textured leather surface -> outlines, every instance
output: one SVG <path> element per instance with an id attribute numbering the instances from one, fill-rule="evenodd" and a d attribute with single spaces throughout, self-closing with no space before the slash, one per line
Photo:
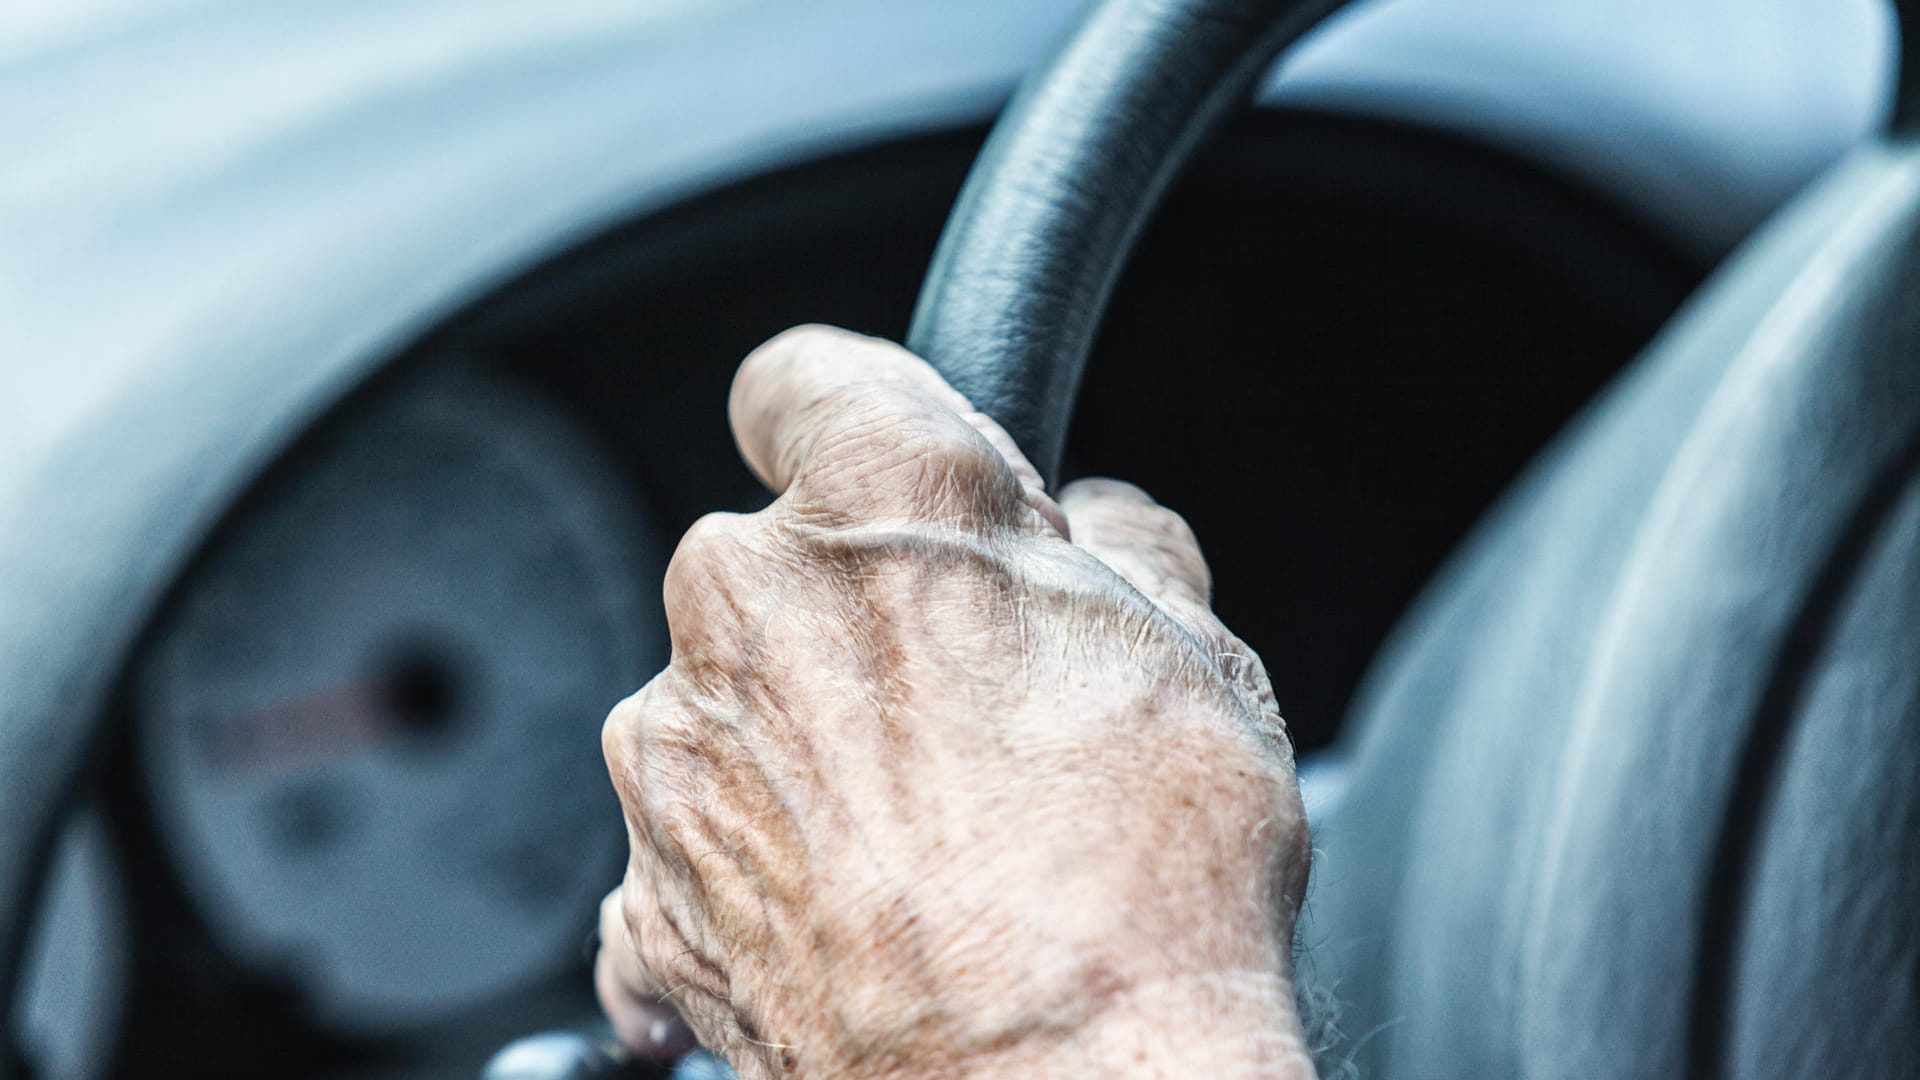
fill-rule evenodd
<path id="1" fill-rule="evenodd" d="M 1912 1075 L 1920 1060 L 1911 1019 L 1919 1009 L 1913 777 L 1920 774 L 1920 720 L 1910 656 L 1920 612 L 1904 519 L 1920 429 L 1920 149 L 1866 147 L 1727 266 L 1631 372 L 1535 467 L 1440 578 L 1377 665 L 1347 743 L 1349 789 L 1317 825 L 1315 879 L 1303 926 L 1304 980 L 1333 992 L 1359 1073 L 1367 1077 Z"/>
<path id="2" fill-rule="evenodd" d="M 1920 724 L 1920 501 L 1920 478 L 1910 472 L 1894 507 L 1862 541 L 1859 569 L 1837 592 L 1786 730 L 1768 733 L 1779 759 L 1766 792 L 1752 804 L 1744 908 L 1726 931 L 1719 1036 L 1725 1043 L 1725 1076 L 1895 1077 L 1915 1075 L 1920 1062 L 1920 915 Z M 1797 1000 L 1782 1000 L 1785 987 L 1796 988 Z"/>
<path id="3" fill-rule="evenodd" d="M 992 134 L 957 201 L 917 305 L 907 343 L 1011 433 L 1049 482 L 1055 481 L 1079 379 L 1105 303 L 1140 229 L 1189 155 L 1228 110 L 1241 103 L 1273 57 L 1342 5 L 1345 0 L 1111 0 L 1096 6 L 1059 55 L 1023 86 Z"/>

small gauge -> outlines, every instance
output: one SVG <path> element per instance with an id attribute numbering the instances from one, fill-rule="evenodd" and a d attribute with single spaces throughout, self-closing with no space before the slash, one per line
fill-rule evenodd
<path id="1" fill-rule="evenodd" d="M 665 650 L 654 587 L 661 561 L 628 491 L 569 418 L 501 377 L 447 363 L 421 371 L 347 413 L 285 463 L 240 508 L 176 593 L 131 681 L 138 750 L 163 844 L 217 945 L 247 966 L 291 980 L 320 1021 L 349 1032 L 387 1034 L 433 1020 L 579 964 L 597 899 L 618 876 L 626 835 L 601 755 L 599 728 L 612 704 L 634 690 Z"/>
<path id="2" fill-rule="evenodd" d="M 83 811 L 62 831 L 28 938 L 14 1029 L 36 1076 L 90 1080 L 108 1075 L 121 1023 L 127 985 L 129 936 L 120 877 L 106 829 L 95 812 Z"/>

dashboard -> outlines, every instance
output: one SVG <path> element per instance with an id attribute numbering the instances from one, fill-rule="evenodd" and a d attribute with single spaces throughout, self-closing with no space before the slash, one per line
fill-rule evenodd
<path id="1" fill-rule="evenodd" d="M 10 1007 L 10 1065 L 37 1075 L 468 1076 L 507 1037 L 589 1015 L 592 911 L 619 876 L 626 841 L 596 739 L 601 718 L 666 659 L 657 581 L 677 535 L 702 512 L 759 507 L 766 498 L 732 452 L 722 406 L 734 362 L 793 322 L 824 321 L 898 338 L 944 215 L 1007 85 L 1067 25 L 1075 5 L 841 5 L 805 15 L 736 2 L 696 16 L 669 4 L 464 17 L 441 3 L 307 13 L 186 4 L 177 20 L 0 65 L 0 89 L 34 86 L 55 106 L 0 128 L 0 144 L 47 147 L 0 188 L 20 227 L 0 269 L 1 409 L 0 552 L 5 558 L 0 789 L 11 792 L 0 879 L 35 915 L 0 935 L 27 959 Z M 1870 70 L 1823 98 L 1826 115 L 1736 179 L 1645 181 L 1636 162 L 1529 135 L 1540 115 L 1480 103 L 1444 123 L 1406 74 L 1368 81 L 1366 59 L 1458 21 L 1410 0 L 1404 22 L 1363 8 L 1225 133 L 1168 201 L 1115 295 L 1068 448 L 1067 473 L 1126 475 L 1188 515 L 1214 563 L 1221 615 L 1265 657 L 1302 752 L 1335 745 L 1343 712 L 1396 619 L 1489 503 L 1654 333 L 1733 242 L 1876 108 Z M 91 100 L 111 138 L 43 138 Z M 106 91 L 115 79 L 170 88 L 145 102 Z M 883 46 L 874 70 L 849 78 L 834 66 Z M 1831 33 L 1855 49 L 1872 20 Z M 27 742 L 28 717 L 66 717 Z M 206 81 L 169 75 L 217 62 Z"/>

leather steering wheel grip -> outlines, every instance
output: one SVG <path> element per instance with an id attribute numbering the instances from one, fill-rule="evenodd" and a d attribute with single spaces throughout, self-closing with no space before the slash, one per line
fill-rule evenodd
<path id="1" fill-rule="evenodd" d="M 1106 0 L 1095 7 L 1053 60 L 1035 71 L 1002 115 L 964 185 L 936 250 L 912 319 L 907 344 L 1011 434 L 1050 485 L 1056 483 L 1074 401 L 1095 331 L 1136 238 L 1196 147 L 1251 91 L 1273 60 L 1349 0 Z M 1920 120 L 1920 34 L 1900 34 L 1900 79 L 1890 113 L 1894 132 L 1911 132 Z M 1897 23 L 1912 28 L 1920 0 L 1895 0 Z"/>
<path id="2" fill-rule="evenodd" d="M 1011 434 L 1051 486 L 1058 478 L 1065 437 L 1085 361 L 1104 308 L 1137 237 L 1193 151 L 1246 98 L 1275 57 L 1348 0 L 1107 0 L 1096 5 L 1054 59 L 1027 80 L 998 122 L 960 194 L 934 255 L 906 343 Z"/>

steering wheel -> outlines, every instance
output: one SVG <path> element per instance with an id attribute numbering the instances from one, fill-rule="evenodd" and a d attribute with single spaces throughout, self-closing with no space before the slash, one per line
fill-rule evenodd
<path id="1" fill-rule="evenodd" d="M 1860 1075 L 1903 1075 L 1920 1062 L 1912 975 L 1920 954 L 1920 873 L 1910 870 L 1920 799 L 1904 791 L 1920 769 L 1920 691 L 1862 681 L 1858 672 L 1910 670 L 1920 634 L 1920 210 L 1920 35 L 1905 34 L 1888 138 L 1862 149 L 1786 212 L 1719 274 L 1615 391 L 1541 462 L 1437 583 L 1378 667 L 1348 743 L 1344 798 L 1316 828 L 1322 859 L 1336 864 L 1309 904 L 1304 938 L 1326 941 L 1323 976 L 1348 988 L 1359 1026 L 1400 1029 L 1365 1050 L 1367 1075 L 1790 1075 L 1824 1062 L 1853 1061 Z M 1013 435 L 1050 483 L 1057 478 L 1075 394 L 1103 308 L 1136 237 L 1187 158 L 1281 51 L 1345 4 L 1338 0 L 1106 0 L 1006 110 L 960 195 L 920 296 L 907 344 Z M 560 1042 L 548 1066 L 503 1058 L 494 1076 L 592 1075 L 592 1049 Z M 1524 666 L 1528 636 L 1580 655 Z M 1812 882 L 1795 859 L 1824 859 L 1832 878 Z M 1808 990 L 1791 1002 L 1769 989 L 1796 977 Z M 1820 779 L 1838 769 L 1854 788 L 1840 798 Z M 1484 973 L 1461 975 L 1464 955 L 1493 956 Z"/>
<path id="2" fill-rule="evenodd" d="M 1910 302 L 1920 271 L 1919 47 L 1906 38 L 1890 138 L 1855 155 L 1724 270 L 1616 393 L 1548 458 L 1431 592 L 1387 656 L 1355 723 L 1347 802 L 1329 819 L 1322 846 L 1343 869 L 1320 883 L 1312 935 L 1391 945 L 1328 952 L 1362 1001 L 1356 1015 L 1406 1017 L 1370 1051 L 1424 1074 L 1722 1074 L 1753 1060 L 1787 1072 L 1810 1055 L 1920 1061 L 1920 1035 L 1872 1026 L 1874 1017 L 1912 1015 L 1920 886 L 1906 845 L 1920 830 L 1920 800 L 1902 791 L 1920 763 L 1920 712 L 1905 681 L 1824 702 L 1836 641 L 1909 671 L 1920 603 L 1870 609 L 1871 597 L 1909 596 L 1914 528 L 1903 531 L 1920 439 L 1920 306 Z M 1009 108 L 961 196 L 922 295 L 908 343 L 1013 434 L 1048 480 L 1056 479 L 1075 390 L 1105 301 L 1143 224 L 1187 158 L 1280 51 L 1344 5 L 1342 0 L 1107 0 Z M 0 721 L 0 818 L 24 828 L 0 849 L 0 1007 L 16 984 L 31 882 L 73 784 L 64 770 L 29 768 L 66 714 L 27 704 Z M 1807 973 L 1801 1002 L 1767 1004 L 1753 988 L 1799 970 L 1771 971 L 1759 946 L 1783 925 L 1818 938 L 1835 963 Z M 1772 851 L 1811 857 L 1840 848 L 1835 892 L 1863 905 L 1842 911 L 1806 892 Z M 1578 641 L 1579 670 L 1515 663 L 1514 642 L 1521 635 Z M 1517 793 L 1487 774 L 1493 760 L 1539 766 L 1540 781 Z M 1482 944 L 1514 968 L 1462 976 L 1457 951 Z M 1470 674 L 1502 666 L 1513 675 L 1496 709 Z M 1432 838 L 1438 821 L 1460 830 L 1449 861 L 1412 843 Z M 1512 940 L 1481 941 L 1475 906 L 1512 927 Z M 1605 538 L 1609 570 L 1578 556 Z"/>

